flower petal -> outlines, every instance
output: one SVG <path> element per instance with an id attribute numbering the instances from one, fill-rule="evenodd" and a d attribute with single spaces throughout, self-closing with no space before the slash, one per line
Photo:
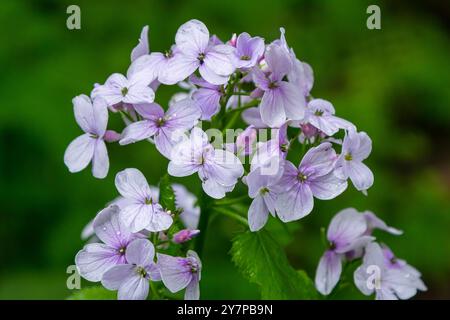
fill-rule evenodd
<path id="1" fill-rule="evenodd" d="M 133 238 L 133 236 L 129 229 L 124 225 L 119 217 L 120 212 L 120 208 L 116 205 L 112 205 L 99 212 L 94 220 L 93 224 L 93 228 L 98 238 L 106 244 L 117 249 L 126 246 L 129 241 Z"/>
<path id="2" fill-rule="evenodd" d="M 172 293 L 174 293 L 186 288 L 193 278 L 193 276 L 187 263 L 187 259 L 184 258 L 174 257 L 168 255 L 157 253 L 157 263 L 161 273 L 161 277 L 164 284 Z"/>
<path id="3" fill-rule="evenodd" d="M 94 154 L 96 139 L 92 138 L 90 134 L 87 133 L 78 137 L 70 143 L 65 152 L 64 157 L 64 164 L 68 167 L 69 171 L 73 173 L 78 172 L 84 169 L 88 165 L 92 158 Z"/>
<path id="4" fill-rule="evenodd" d="M 125 225 L 133 232 L 139 232 L 146 228 L 150 222 L 153 214 L 153 205 L 149 205 L 140 203 L 135 203 L 129 205 L 122 209 L 120 213 L 120 217 Z"/>
<path id="5" fill-rule="evenodd" d="M 180 26 L 176 33 L 175 40 L 177 47 L 182 50 L 194 51 L 198 53 L 204 53 L 204 52 L 208 45 L 209 39 L 209 32 L 207 28 L 204 23 L 195 19 L 193 19 Z"/>
<path id="6" fill-rule="evenodd" d="M 118 290 L 123 282 L 128 278 L 134 275 L 136 271 L 135 269 L 136 267 L 130 264 L 123 264 L 117 265 L 112 267 L 104 273 L 101 282 L 103 286 L 107 289 L 112 290 Z"/>
<path id="7" fill-rule="evenodd" d="M 265 91 L 260 104 L 260 108 L 261 118 L 263 122 L 271 127 L 280 127 L 285 122 L 286 118 L 282 93 L 278 88 L 277 89 Z"/>
<path id="8" fill-rule="evenodd" d="M 130 277 L 126 278 L 124 282 L 121 285 L 118 291 L 118 300 L 144 300 L 147 298 L 149 291 L 149 282 L 147 279 L 136 274 L 135 276 Z"/>
<path id="9" fill-rule="evenodd" d="M 105 142 L 101 139 L 97 139 L 95 143 L 94 154 L 93 153 L 92 164 L 92 170 L 93 176 L 97 178 L 102 179 L 106 177 L 109 170 L 109 161 L 108 154 Z"/>
<path id="10" fill-rule="evenodd" d="M 80 251 L 79 251 L 75 258 L 75 262 L 77 266 L 80 275 L 89 281 L 96 282 L 101 280 L 104 273 L 110 268 L 120 263 L 125 263 L 119 254 L 118 254 L 116 249 L 109 246 L 105 244 L 95 243 L 88 244 Z"/>
<path id="11" fill-rule="evenodd" d="M 115 182 L 116 187 L 119 192 L 123 197 L 133 199 L 141 203 L 145 203 L 146 201 L 150 200 L 152 195 L 151 190 L 144 175 L 137 169 L 132 168 L 128 168 L 120 172 L 116 175 Z"/>
<path id="12" fill-rule="evenodd" d="M 328 200 L 332 199 L 336 197 L 346 190 L 348 184 L 346 180 L 339 179 L 332 173 L 328 174 L 314 179 L 314 180 L 310 181 L 309 185 L 314 196 L 319 199 L 324 200 Z"/>
<path id="13" fill-rule="evenodd" d="M 340 255 L 328 250 L 324 254 L 321 258 L 318 266 L 316 271 L 315 284 L 316 287 L 319 292 L 324 295 L 329 295 L 334 288 L 338 282 L 342 271 L 342 264 L 341 259 L 342 259 L 341 255 Z"/>
<path id="14" fill-rule="evenodd" d="M 290 191 L 280 194 L 276 202 L 276 209 L 278 217 L 284 222 L 288 222 L 300 219 L 306 216 L 312 211 L 314 202 L 313 199 L 313 195 L 311 189 L 305 183 L 300 183 L 290 190 Z"/>
<path id="15" fill-rule="evenodd" d="M 366 165 L 361 162 L 356 161 L 348 161 L 347 165 L 348 175 L 356 189 L 360 191 L 363 191 L 368 189 L 372 186 L 374 181 L 374 177 L 372 172 Z"/>
<path id="16" fill-rule="evenodd" d="M 258 194 L 253 200 L 249 208 L 248 215 L 248 220 L 250 231 L 254 232 L 260 230 L 266 223 L 268 219 L 269 214 L 269 210 L 262 196 Z"/>
<path id="17" fill-rule="evenodd" d="M 132 62 L 141 56 L 148 54 L 149 54 L 150 48 L 149 50 L 148 33 L 148 25 L 144 26 L 141 32 L 138 45 L 134 48 L 133 49 L 131 53 L 131 60 Z"/>
<path id="18" fill-rule="evenodd" d="M 147 239 L 136 239 L 129 244 L 126 249 L 126 258 L 128 263 L 134 264 L 138 266 L 145 267 L 153 263 L 153 259 L 155 254 L 155 250 L 153 244 Z"/>

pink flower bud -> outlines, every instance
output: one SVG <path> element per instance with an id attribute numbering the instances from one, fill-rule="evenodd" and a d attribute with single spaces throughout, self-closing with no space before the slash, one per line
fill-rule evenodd
<path id="1" fill-rule="evenodd" d="M 184 229 L 174 234 L 172 241 L 175 243 L 182 243 L 186 242 L 190 240 L 196 236 L 200 233 L 200 230 L 196 230 Z"/>
<path id="2" fill-rule="evenodd" d="M 107 130 L 105 133 L 104 138 L 103 136 L 104 141 L 109 142 L 115 142 L 119 140 L 120 140 L 121 135 L 115 131 L 113 130 Z"/>

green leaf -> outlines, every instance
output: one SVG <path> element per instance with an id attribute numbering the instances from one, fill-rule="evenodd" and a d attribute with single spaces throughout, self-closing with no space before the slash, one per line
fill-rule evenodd
<path id="1" fill-rule="evenodd" d="M 117 294 L 115 291 L 111 291 L 104 288 L 100 286 L 93 286 L 95 287 L 90 287 L 82 289 L 77 291 L 67 298 L 69 300 L 113 300 L 117 299 Z"/>
<path id="2" fill-rule="evenodd" d="M 311 280 L 304 271 L 296 271 L 290 264 L 283 250 L 274 239 L 267 231 L 263 230 L 258 232 L 248 232 L 238 235 L 233 241 L 231 250 L 232 260 L 244 275 L 252 282 L 260 286 L 261 294 L 261 299 L 312 299 L 317 298 L 317 293 Z"/>
<path id="3" fill-rule="evenodd" d="M 175 195 L 168 175 L 166 173 L 160 180 L 159 187 L 160 191 L 159 200 L 160 205 L 167 210 L 172 210 L 170 211 L 175 212 L 176 207 L 175 206 Z"/>

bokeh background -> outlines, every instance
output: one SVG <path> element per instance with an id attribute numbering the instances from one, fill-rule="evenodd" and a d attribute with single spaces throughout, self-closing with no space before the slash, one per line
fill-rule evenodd
<path id="1" fill-rule="evenodd" d="M 70 174 L 63 163 L 63 153 L 69 142 L 81 133 L 73 118 L 71 98 L 82 93 L 89 94 L 94 82 L 102 82 L 113 72 L 125 72 L 129 64 L 130 51 L 136 44 L 141 28 L 149 24 L 151 51 L 164 50 L 172 44 L 177 27 L 193 17 L 204 21 L 211 32 L 226 40 L 234 32 L 247 32 L 272 40 L 279 36 L 279 26 L 285 26 L 288 40 L 300 59 L 310 63 L 315 73 L 315 83 L 312 95 L 332 101 L 339 115 L 350 120 L 373 138 L 373 153 L 367 162 L 375 174 L 375 183 L 366 198 L 351 187 L 340 197 L 332 201 L 317 201 L 313 213 L 301 221 L 289 224 L 287 229 L 271 220 L 270 227 L 285 247 L 292 265 L 313 277 L 318 260 L 323 251 L 319 229 L 328 224 L 332 216 L 340 209 L 351 206 L 361 210 L 371 209 L 391 225 L 404 230 L 404 236 L 398 237 L 377 233 L 378 237 L 392 248 L 396 254 L 421 270 L 429 291 L 418 295 L 419 299 L 450 298 L 450 107 L 449 23 L 450 7 L 448 1 L 322 1 L 268 0 L 246 1 L 238 0 L 216 1 L 64 1 L 0 1 L 0 95 L 2 103 L 0 111 L 0 299 L 64 299 L 72 293 L 66 288 L 66 267 L 73 264 L 74 256 L 81 247 L 80 231 L 103 205 L 116 196 L 113 180 L 115 173 L 127 167 L 139 167 L 154 185 L 166 169 L 167 163 L 150 144 L 140 143 L 125 147 L 109 145 L 111 168 L 105 180 L 93 179 L 89 169 L 77 174 Z M 202 298 L 259 298 L 256 286 L 248 284 L 229 261 L 230 240 L 241 227 L 226 219 L 216 219 L 207 235 L 202 284 Z M 382 30 L 366 29 L 366 9 L 369 4 L 379 4 L 382 15 Z M 66 9 L 72 3 L 81 7 L 81 30 L 68 30 Z M 165 103 L 173 91 L 164 87 L 158 94 L 159 102 Z M 199 190 L 197 179 L 183 179 L 195 193 Z M 338 297 L 359 298 L 364 297 L 349 289 Z M 111 127 L 121 128 L 119 117 L 111 117 Z"/>

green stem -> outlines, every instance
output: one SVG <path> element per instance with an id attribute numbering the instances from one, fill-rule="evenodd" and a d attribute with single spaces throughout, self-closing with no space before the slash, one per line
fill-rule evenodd
<path id="1" fill-rule="evenodd" d="M 227 216 L 234 219 L 235 220 L 248 227 L 248 221 L 243 217 L 238 214 L 228 210 L 222 207 L 214 207 L 213 210 L 219 213 Z"/>
<path id="2" fill-rule="evenodd" d="M 211 199 L 205 194 L 203 192 L 199 198 L 199 204 L 201 211 L 199 223 L 198 228 L 200 230 L 200 234 L 196 237 L 194 249 L 201 259 L 202 257 L 205 240 L 210 217 L 212 203 Z"/>
<path id="3" fill-rule="evenodd" d="M 247 200 L 248 198 L 248 196 L 246 195 L 235 198 L 227 199 L 226 199 L 215 201 L 215 205 L 219 206 L 228 205 L 229 205 L 242 202 L 243 200 Z"/>
<path id="4" fill-rule="evenodd" d="M 151 289 L 152 296 L 154 299 L 155 300 L 161 300 L 161 298 L 159 294 L 156 286 L 154 282 L 153 281 L 149 281 L 150 285 L 150 291 Z"/>

